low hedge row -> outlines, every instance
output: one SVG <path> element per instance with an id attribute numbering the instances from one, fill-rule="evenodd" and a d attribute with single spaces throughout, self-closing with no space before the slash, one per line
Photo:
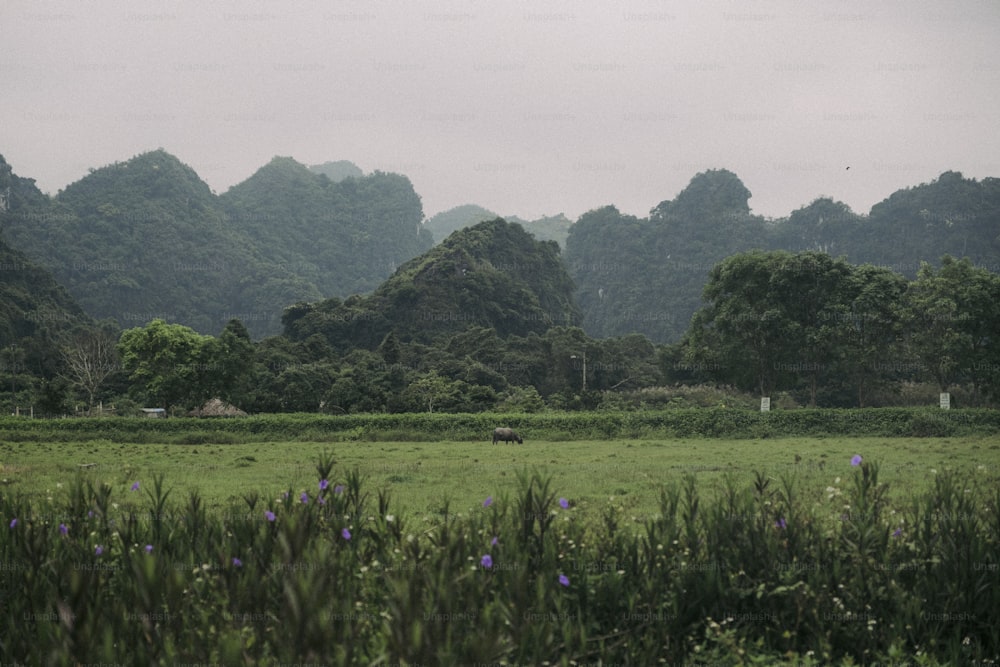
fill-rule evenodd
<path id="1" fill-rule="evenodd" d="M 416 413 L 398 414 L 362 414 L 335 416 L 311 414 L 275 414 L 236 418 L 178 418 L 158 419 L 136 418 L 78 418 L 47 420 L 10 417 L 0 418 L 0 441 L 75 440 L 82 437 L 118 441 L 157 441 L 198 443 L 198 434 L 205 434 L 202 441 L 212 441 L 211 434 L 232 434 L 221 442 L 237 441 L 241 438 L 332 441 L 357 440 L 487 440 L 495 426 L 506 425 L 519 430 L 528 439 L 601 439 L 647 437 L 707 437 L 752 438 L 806 436 L 938 437 L 1000 433 L 1000 411 L 985 409 L 940 410 L 935 408 L 809 409 L 768 412 L 715 408 L 633 412 L 629 411 L 555 412 L 524 414 L 475 413 L 471 414 Z"/>

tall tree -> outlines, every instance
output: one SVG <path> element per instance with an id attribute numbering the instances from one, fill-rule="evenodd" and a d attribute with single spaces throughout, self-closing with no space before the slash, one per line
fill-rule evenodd
<path id="1" fill-rule="evenodd" d="M 866 264 L 854 268 L 849 279 L 849 307 L 840 323 L 843 340 L 844 370 L 851 379 L 857 391 L 858 407 L 866 407 L 868 396 L 875 385 L 884 381 L 894 372 L 907 369 L 908 365 L 902 358 L 897 342 L 901 332 L 901 320 L 903 299 L 908 283 L 901 275 L 884 268 Z"/>
<path id="2" fill-rule="evenodd" d="M 975 267 L 967 257 L 959 261 L 947 255 L 942 258 L 938 271 L 925 262 L 921 267 L 916 280 L 911 283 L 906 294 L 905 320 L 907 331 L 907 344 L 912 354 L 926 366 L 942 392 L 958 381 L 970 381 L 976 392 L 985 385 L 991 388 L 997 356 L 996 349 L 1000 326 L 1000 277 L 982 268 Z"/>
<path id="3" fill-rule="evenodd" d="M 791 362 L 795 348 L 790 346 L 789 331 L 797 333 L 798 327 L 790 321 L 785 306 L 773 298 L 771 281 L 780 263 L 789 260 L 790 254 L 782 251 L 770 252 L 756 251 L 731 256 L 713 267 L 704 291 L 705 306 L 695 314 L 687 337 L 688 365 L 714 369 L 715 376 L 747 389 L 755 389 L 763 396 L 769 396 L 778 385 L 781 374 L 786 374 L 785 365 Z"/>
<path id="4" fill-rule="evenodd" d="M 166 409 L 180 405 L 194 406 L 201 403 L 211 397 L 211 386 L 205 383 L 206 374 L 204 349 L 212 340 L 210 336 L 201 335 L 188 327 L 155 319 L 144 327 L 129 329 L 123 332 L 119 340 L 118 349 L 124 370 L 134 384 L 134 389 L 144 398 Z"/>

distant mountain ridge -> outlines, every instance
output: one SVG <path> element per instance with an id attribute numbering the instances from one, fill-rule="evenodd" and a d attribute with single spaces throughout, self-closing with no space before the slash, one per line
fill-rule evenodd
<path id="1" fill-rule="evenodd" d="M 433 236 L 435 242 L 440 242 L 453 232 L 476 223 L 501 217 L 509 222 L 515 222 L 521 225 L 538 240 L 552 240 L 557 242 L 561 248 L 565 246 L 565 242 L 573 222 L 561 213 L 555 216 L 548 216 L 532 221 L 515 216 L 500 216 L 489 210 L 474 204 L 467 204 L 443 211 L 429 218 L 424 222 L 424 226 Z"/>
<path id="2" fill-rule="evenodd" d="M 430 237 L 418 227 L 423 216 L 420 201 L 406 177 L 380 173 L 334 181 L 288 158 L 276 158 L 222 196 L 216 196 L 192 169 L 162 149 L 94 170 L 50 199 L 38 191 L 32 180 L 17 178 L 5 162 L 11 189 L 9 209 L 2 220 L 8 242 L 51 271 L 88 313 L 98 318 L 112 318 L 124 327 L 139 326 L 155 318 L 181 323 L 204 333 L 217 334 L 231 318 L 240 318 L 255 337 L 278 333 L 281 313 L 289 303 L 372 290 L 400 264 L 430 246 Z"/>
<path id="3" fill-rule="evenodd" d="M 283 310 L 292 304 L 325 302 L 378 291 L 389 277 L 433 246 L 434 235 L 466 229 L 497 219 L 495 213 L 474 205 L 458 207 L 424 220 L 420 198 L 406 176 L 377 172 L 368 175 L 346 160 L 308 167 L 289 157 L 277 157 L 218 197 L 192 169 L 161 148 L 97 169 L 51 198 L 38 190 L 32 179 L 21 177 L 0 157 L 0 233 L 8 245 L 51 273 L 84 311 L 94 318 L 112 318 L 122 327 L 141 326 L 156 316 L 216 335 L 230 318 L 241 319 L 255 338 L 281 332 Z M 560 256 L 575 287 L 569 304 L 590 336 L 607 337 L 640 332 L 656 342 L 679 341 L 699 305 L 710 267 L 730 255 L 751 249 L 820 250 L 853 262 L 883 265 L 912 278 L 923 260 L 936 265 L 945 252 L 1000 273 L 1000 178 L 967 179 L 957 172 L 946 172 L 934 181 L 899 190 L 862 215 L 833 199 L 822 197 L 780 219 L 767 219 L 749 212 L 750 192 L 733 172 L 718 168 L 695 175 L 680 193 L 654 207 L 647 218 L 623 215 L 613 205 L 589 211 L 572 223 L 562 214 L 530 222 L 511 216 L 505 219 L 535 238 L 553 240 L 564 249 Z M 450 296 L 463 304 L 468 295 L 459 290 Z M 453 263 L 467 261 L 454 249 Z M 484 261 L 473 252 L 473 265 Z"/>
<path id="4" fill-rule="evenodd" d="M 364 176 L 363 171 L 356 165 L 352 162 L 344 160 L 339 161 L 330 161 L 317 165 L 311 165 L 307 168 L 312 172 L 325 175 L 334 183 L 344 180 L 346 178 L 359 178 Z"/>
<path id="5" fill-rule="evenodd" d="M 753 249 L 801 251 L 817 249 L 855 264 L 870 263 L 889 268 L 912 279 L 923 261 L 936 265 L 944 254 L 969 258 L 976 264 L 1000 273 L 1000 178 L 966 179 L 956 172 L 946 172 L 933 182 L 898 191 L 874 206 L 868 216 L 854 213 L 845 204 L 823 197 L 779 220 L 770 220 L 751 214 L 748 202 L 752 195 L 734 173 L 723 169 L 699 173 L 677 196 L 654 207 L 646 219 L 622 214 L 613 205 L 585 213 L 570 229 L 564 257 L 577 288 L 575 296 L 584 314 L 583 326 L 590 336 L 603 337 L 639 332 L 656 342 L 677 342 L 689 326 L 691 317 L 701 304 L 701 294 L 709 272 L 716 263 L 733 254 Z"/>

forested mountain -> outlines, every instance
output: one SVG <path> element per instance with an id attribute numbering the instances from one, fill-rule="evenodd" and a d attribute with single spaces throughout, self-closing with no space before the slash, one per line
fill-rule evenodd
<path id="1" fill-rule="evenodd" d="M 612 206 L 585 213 L 571 228 L 566 246 L 565 259 L 577 287 L 576 297 L 584 316 L 583 327 L 591 336 L 600 337 L 639 332 L 658 342 L 678 339 L 688 327 L 691 316 L 701 302 L 701 291 L 711 267 L 726 256 L 747 248 L 763 246 L 764 219 L 749 214 L 750 193 L 733 173 L 723 170 L 700 173 L 675 200 L 661 202 L 646 220 L 622 214 Z"/>
<path id="2" fill-rule="evenodd" d="M 227 220 L 210 189 L 191 169 L 161 149 L 92 171 L 89 175 L 67 187 L 53 199 L 25 209 L 14 210 L 5 230 L 11 243 L 54 272 L 86 312 L 97 318 L 111 318 L 124 327 L 139 325 L 156 318 L 183 323 L 204 332 L 217 333 L 231 317 L 240 317 L 259 334 L 276 329 L 280 304 L 320 295 L 316 288 L 257 252 L 253 241 Z"/>
<path id="3" fill-rule="evenodd" d="M 333 348 L 343 352 L 354 347 L 373 349 L 392 331 L 400 340 L 429 342 L 441 336 L 475 327 L 493 328 L 501 336 L 543 333 L 554 325 L 572 326 L 579 323 L 579 313 L 572 301 L 572 284 L 560 259 L 556 243 L 536 241 L 519 225 L 495 218 L 458 231 L 426 253 L 404 264 L 370 296 L 353 296 L 344 301 L 333 299 L 314 304 L 300 303 L 288 309 L 284 317 L 286 334 L 294 340 L 303 340 L 314 334 L 321 334 Z"/>
<path id="4" fill-rule="evenodd" d="M 60 413 L 69 382 L 58 378 L 65 368 L 62 352 L 65 344 L 96 329 L 96 325 L 71 298 L 64 288 L 57 283 L 50 272 L 35 264 L 23 254 L 11 248 L 0 237 L 0 377 L 4 378 L 0 391 L 3 396 L 3 404 L 0 413 L 9 414 L 17 408 L 26 412 L 30 408 L 42 414 Z"/>
<path id="5" fill-rule="evenodd" d="M 307 295 L 279 305 L 276 314 L 295 301 L 316 300 L 321 297 L 343 297 L 372 291 L 401 264 L 428 249 L 432 244 L 430 234 L 421 228 L 422 206 L 408 179 L 403 176 L 379 172 L 360 178 L 350 177 L 335 183 L 292 159 L 277 157 L 245 181 L 231 188 L 219 198 L 231 222 L 254 241 L 262 256 L 315 287 L 314 296 Z"/>
<path id="6" fill-rule="evenodd" d="M 334 182 L 287 158 L 278 158 L 221 197 L 216 197 L 194 171 L 161 149 L 95 170 L 51 199 L 39 192 L 30 179 L 16 178 L 3 162 L 11 189 L 4 230 L 9 243 L 51 270 L 89 315 L 112 319 L 124 327 L 140 325 L 157 318 L 190 326 L 200 332 L 215 334 L 232 318 L 241 319 L 255 337 L 278 332 L 281 312 L 288 304 L 371 290 L 399 264 L 431 246 L 429 236 L 419 229 L 422 213 L 419 199 L 405 177 L 385 173 Z"/>
<path id="7" fill-rule="evenodd" d="M 47 349 L 61 335 L 75 329 L 91 327 L 95 324 L 73 300 L 63 287 L 58 284 L 50 272 L 34 263 L 22 253 L 11 248 L 0 237 L 0 349 L 5 350 L 13 346 L 27 352 L 32 364 L 43 364 L 52 351 Z"/>
<path id="8" fill-rule="evenodd" d="M 943 173 L 935 182 L 899 191 L 873 207 L 868 216 L 856 214 L 845 204 L 823 197 L 779 220 L 767 220 L 751 214 L 748 204 L 751 194 L 735 174 L 721 169 L 698 174 L 674 200 L 661 202 L 645 219 L 620 214 L 613 206 L 587 212 L 571 227 L 564 257 L 577 287 L 576 299 L 584 315 L 583 325 L 588 334 L 598 337 L 640 332 L 657 342 L 679 341 L 700 304 L 710 268 L 729 255 L 755 249 L 818 250 L 855 264 L 868 263 L 889 268 L 913 279 L 923 260 L 936 265 L 944 254 L 969 258 L 972 262 L 996 272 L 1000 267 L 1000 179 L 988 178 L 978 182 L 954 172 Z"/>

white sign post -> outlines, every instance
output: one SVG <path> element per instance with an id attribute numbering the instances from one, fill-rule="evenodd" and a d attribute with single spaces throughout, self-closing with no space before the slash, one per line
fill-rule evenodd
<path id="1" fill-rule="evenodd" d="M 770 412 L 770 397 L 762 397 L 761 401 L 760 412 Z"/>
<path id="2" fill-rule="evenodd" d="M 940 407 L 943 409 L 950 409 L 950 393 L 945 392 L 940 394 Z"/>

